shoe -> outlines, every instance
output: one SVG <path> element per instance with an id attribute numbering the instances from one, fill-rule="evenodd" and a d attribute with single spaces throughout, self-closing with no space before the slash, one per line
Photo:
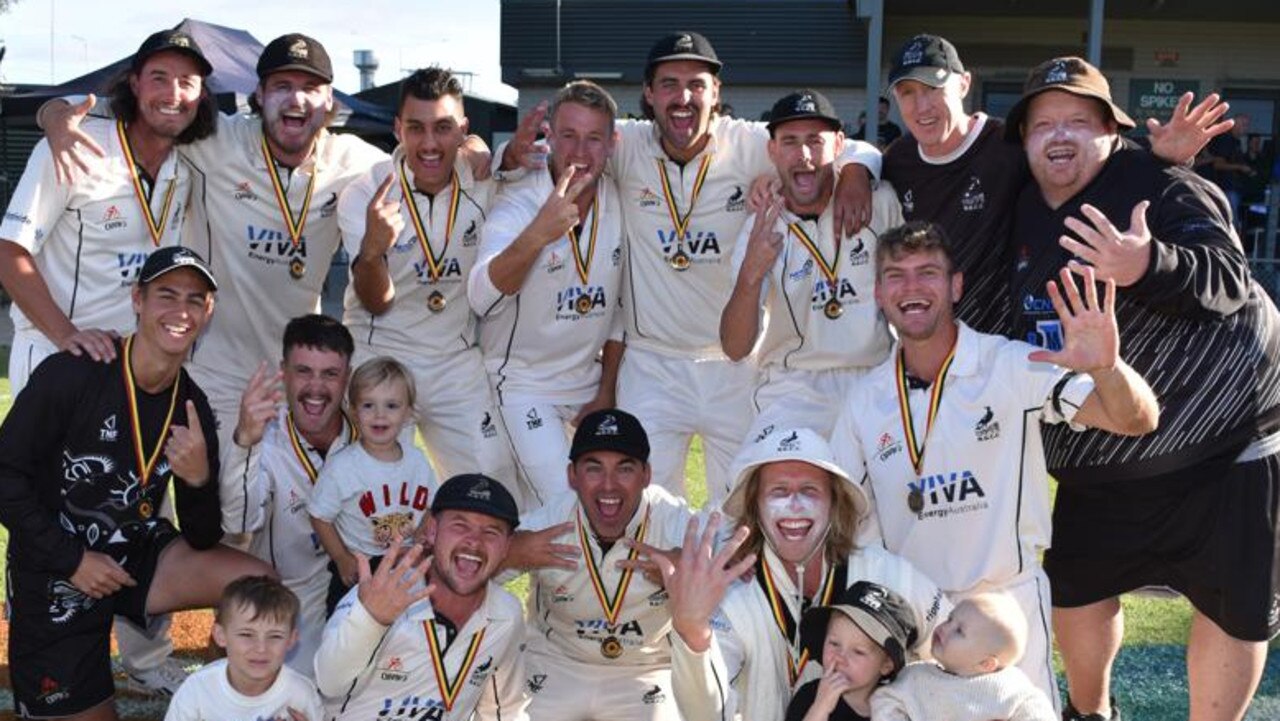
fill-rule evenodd
<path id="1" fill-rule="evenodd" d="M 130 670 L 126 671 L 127 682 L 125 687 L 131 692 L 158 697 L 172 697 L 189 675 L 176 660 L 170 657 L 157 667 L 150 669 L 138 671 Z"/>
<path id="2" fill-rule="evenodd" d="M 1083 714 L 1074 708 L 1069 699 L 1068 700 L 1062 714 L 1063 721 L 1122 721 L 1121 714 L 1114 697 L 1110 697 L 1109 702 L 1111 713 L 1109 717 L 1105 717 L 1099 713 Z"/>

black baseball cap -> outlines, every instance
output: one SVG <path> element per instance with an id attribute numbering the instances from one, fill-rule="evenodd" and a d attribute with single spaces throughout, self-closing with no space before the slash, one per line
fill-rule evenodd
<path id="1" fill-rule="evenodd" d="M 256 68 L 258 76 L 262 79 L 275 72 L 290 70 L 296 70 L 309 73 L 322 79 L 327 83 L 333 83 L 333 68 L 327 52 L 321 43 L 303 34 L 291 33 L 279 37 L 271 41 L 263 50 L 259 58 Z"/>
<path id="2" fill-rule="evenodd" d="M 1031 70 L 1025 83 L 1022 96 L 1010 110 L 1006 118 L 1005 135 L 1007 140 L 1018 141 L 1022 139 L 1022 125 L 1031 101 L 1036 95 L 1049 90 L 1056 90 L 1101 101 L 1108 109 L 1114 122 L 1121 128 L 1127 130 L 1135 127 L 1135 123 L 1127 113 L 1113 102 L 1108 81 L 1101 71 L 1080 57 L 1064 56 L 1045 61 Z"/>
<path id="3" fill-rule="evenodd" d="M 722 65 L 713 47 L 706 37 L 696 32 L 688 31 L 677 31 L 660 39 L 651 47 L 646 65 L 646 76 L 650 75 L 653 68 L 663 62 L 679 60 L 694 60 L 703 62 L 709 65 L 713 74 L 718 73 Z"/>
<path id="4" fill-rule="evenodd" d="M 507 522 L 513 531 L 519 524 L 519 511 L 516 502 L 511 494 L 501 482 L 482 474 L 473 473 L 453 476 L 440 487 L 432 503 L 431 509 L 433 514 L 448 510 L 455 510 L 481 513 Z"/>
<path id="5" fill-rule="evenodd" d="M 780 125 L 788 121 L 806 119 L 816 119 L 824 121 L 835 130 L 842 129 L 842 123 L 829 99 L 817 91 L 810 89 L 801 89 L 781 98 L 773 105 L 767 127 L 771 134 Z"/>
<path id="6" fill-rule="evenodd" d="M 915 612 L 908 601 L 895 592 L 881 585 L 865 581 L 858 581 L 837 596 L 832 605 L 815 607 L 805 612 L 801 622 L 801 645 L 808 650 L 810 658 L 821 659 L 831 613 L 840 613 L 847 617 L 885 651 L 895 668 L 886 678 L 892 679 L 905 664 L 907 650 L 914 646 L 919 638 Z"/>
<path id="7" fill-rule="evenodd" d="M 167 246 L 155 250 L 149 255 L 142 268 L 137 282 L 141 285 L 149 283 L 164 274 L 180 268 L 189 268 L 201 274 L 208 282 L 211 290 L 216 291 L 218 286 L 210 268 L 202 257 L 189 248 L 180 246 Z"/>
<path id="8" fill-rule="evenodd" d="M 175 51 L 184 53 L 196 61 L 203 77 L 212 74 L 213 68 L 192 36 L 180 30 L 170 29 L 156 32 L 149 36 L 142 44 L 134 54 L 131 66 L 132 73 L 140 73 L 147 59 L 160 52 L 167 51 Z"/>
<path id="9" fill-rule="evenodd" d="M 650 446 L 647 434 L 639 420 L 631 414 L 615 408 L 592 412 L 582 419 L 575 432 L 570 451 L 570 460 L 576 461 L 580 456 L 593 451 L 613 451 L 638 460 L 647 463 L 650 455 Z"/>
<path id="10" fill-rule="evenodd" d="M 888 83 L 890 88 L 902 80 L 915 80 L 933 87 L 941 87 L 951 75 L 964 73 L 965 69 L 953 44 L 939 36 L 927 34 L 919 34 L 907 41 L 898 51 L 888 77 Z"/>

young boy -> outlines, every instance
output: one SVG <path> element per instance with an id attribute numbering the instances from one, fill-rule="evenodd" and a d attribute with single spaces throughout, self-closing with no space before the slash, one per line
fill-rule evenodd
<path id="1" fill-rule="evenodd" d="M 871 717 L 871 694 L 882 684 L 892 680 L 905 663 L 906 650 L 915 644 L 918 634 L 913 610 L 905 599 L 884 586 L 859 580 L 836 598 L 834 605 L 816 607 L 805 612 L 801 624 L 801 642 L 808 659 L 821 658 L 823 677 L 799 687 L 788 707 L 786 721 L 868 721 Z"/>
<path id="2" fill-rule="evenodd" d="M 414 380 L 405 367 L 385 355 L 363 363 L 352 376 L 348 399 L 359 430 L 359 442 L 348 446 L 323 465 L 308 508 L 315 534 L 332 560 L 332 577 L 326 602 L 326 619 L 339 601 L 358 580 L 357 552 L 369 558 L 373 569 L 395 538 L 411 539 L 439 485 L 426 457 L 415 446 L 402 444 L 399 437 L 409 423 L 415 401 Z"/>
<path id="3" fill-rule="evenodd" d="M 227 586 L 216 609 L 212 637 L 228 656 L 207 665 L 189 677 L 174 695 L 165 717 L 166 721 L 257 721 L 264 719 L 291 721 L 321 721 L 323 712 L 320 698 L 311 680 L 283 665 L 286 654 L 298 639 L 296 624 L 300 604 L 294 593 L 278 581 L 266 576 L 244 576 Z"/>
<path id="4" fill-rule="evenodd" d="M 1055 721 L 1056 715 L 1049 700 L 1016 665 L 1025 650 L 1027 631 L 1026 620 L 1017 601 L 1007 594 L 990 593 L 973 596 L 956 605 L 947 621 L 936 629 L 932 639 L 932 654 L 936 662 L 921 662 L 908 665 L 894 682 L 876 692 L 871 699 L 873 721 L 919 721 L 932 718 L 945 718 L 951 721 L 984 721 L 995 718 L 1011 721 Z"/>

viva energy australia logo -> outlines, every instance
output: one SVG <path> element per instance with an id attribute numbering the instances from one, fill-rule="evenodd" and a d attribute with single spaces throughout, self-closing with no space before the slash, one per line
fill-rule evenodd
<path id="1" fill-rule="evenodd" d="M 721 249 L 716 234 L 712 231 L 686 231 L 682 243 L 678 243 L 677 233 L 673 230 L 667 231 L 659 229 L 657 233 L 662 252 L 665 257 L 670 258 L 681 249 L 689 256 L 689 260 L 693 263 L 705 263 L 718 262 L 721 257 Z"/>
<path id="2" fill-rule="evenodd" d="M 136 283 L 142 267 L 149 254 L 145 252 L 116 252 L 116 269 L 119 274 L 121 286 L 131 286 Z"/>
<path id="3" fill-rule="evenodd" d="M 557 294 L 556 299 L 555 318 L 560 319 L 575 319 L 591 315 L 598 310 L 604 310 L 607 306 L 607 297 L 603 287 L 594 285 L 579 286 L 573 285 L 560 290 Z"/>
<path id="4" fill-rule="evenodd" d="M 284 231 L 250 224 L 246 226 L 247 249 L 250 257 L 270 265 L 291 263 L 294 259 L 305 261 L 307 242 L 305 236 L 301 238 L 296 247 Z"/>
<path id="5" fill-rule="evenodd" d="M 989 504 L 986 493 L 978 479 L 970 470 L 961 470 L 928 475 L 908 484 L 909 495 L 922 501 L 918 510 L 913 506 L 920 519 L 931 518 L 944 518 L 951 515 L 975 512 L 988 508 Z"/>

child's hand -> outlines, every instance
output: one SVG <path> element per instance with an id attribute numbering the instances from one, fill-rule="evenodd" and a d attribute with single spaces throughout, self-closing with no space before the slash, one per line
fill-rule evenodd
<path id="1" fill-rule="evenodd" d="M 842 695 L 852 688 L 852 682 L 839 670 L 833 668 L 826 671 L 820 680 L 813 705 L 810 711 L 810 715 L 815 710 L 821 709 L 821 718 L 825 719 L 835 710 Z"/>

